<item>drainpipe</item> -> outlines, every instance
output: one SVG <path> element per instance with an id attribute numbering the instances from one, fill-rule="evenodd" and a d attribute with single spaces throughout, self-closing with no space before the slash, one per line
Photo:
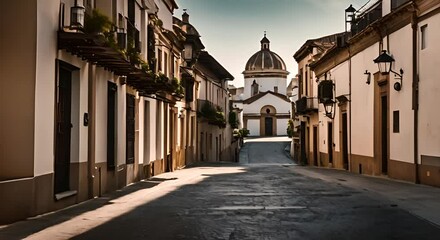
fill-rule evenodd
<path id="1" fill-rule="evenodd" d="M 87 163 L 88 175 L 88 197 L 93 199 L 94 195 L 94 178 L 95 168 L 94 164 L 95 160 L 94 158 L 95 154 L 95 122 L 96 124 L 95 117 L 95 82 L 93 78 L 93 66 L 90 62 L 88 65 L 88 107 L 89 115 L 88 138 L 88 159 Z"/>
<path id="2" fill-rule="evenodd" d="M 352 72 L 352 59 L 350 47 L 349 45 L 347 48 L 348 49 L 349 59 L 349 98 L 350 98 L 348 102 L 349 106 L 349 140 L 348 138 L 349 146 L 349 155 L 347 152 L 347 154 L 349 157 L 348 167 L 348 171 L 351 171 L 352 169 L 351 165 L 352 159 L 352 98 Z"/>
<path id="3" fill-rule="evenodd" d="M 413 97 L 412 105 L 414 116 L 414 154 L 415 176 L 415 183 L 418 184 L 420 183 L 419 175 L 418 152 L 418 124 L 419 92 L 419 84 L 417 62 L 418 61 L 417 54 L 417 42 L 418 20 L 415 4 L 412 6 L 414 7 L 413 12 L 411 23 L 412 23 L 412 49 L 413 47 L 412 55 L 413 59 L 412 66 L 412 70 L 413 74 L 412 79 L 412 99 Z"/>

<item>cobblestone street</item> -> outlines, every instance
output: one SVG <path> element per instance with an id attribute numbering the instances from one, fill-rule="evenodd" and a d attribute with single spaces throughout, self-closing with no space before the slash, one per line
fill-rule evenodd
<path id="1" fill-rule="evenodd" d="M 351 174 L 346 172 L 297 166 L 281 153 L 288 142 L 270 142 L 263 139 L 246 143 L 250 164 L 216 163 L 204 163 L 171 173 L 167 173 L 143 182 L 132 185 L 112 194 L 57 212 L 0 228 L 0 239 L 87 239 L 435 239 L 440 233 L 438 214 L 440 209 L 438 202 L 440 189 Z M 260 149 L 259 164 L 253 164 L 252 159 L 256 149 Z M 282 163 L 270 164 L 273 153 Z M 412 200 L 419 202 L 419 209 L 411 209 Z M 413 199 L 401 191 L 411 191 Z M 265 144 L 264 149 L 258 144 Z"/>

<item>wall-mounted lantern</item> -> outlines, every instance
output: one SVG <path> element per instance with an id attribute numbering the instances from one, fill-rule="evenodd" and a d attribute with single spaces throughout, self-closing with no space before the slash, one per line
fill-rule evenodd
<path id="1" fill-rule="evenodd" d="M 334 116 L 334 110 L 335 102 L 333 99 L 333 93 L 334 85 L 332 81 L 330 80 L 323 80 L 325 81 L 321 81 L 318 85 L 318 99 L 320 103 L 323 103 L 325 111 L 325 115 L 333 120 Z"/>
<path id="2" fill-rule="evenodd" d="M 183 57 L 185 61 L 189 62 L 193 60 L 193 50 L 194 48 L 192 43 L 187 42 L 187 43 L 184 44 L 184 52 Z"/>
<path id="3" fill-rule="evenodd" d="M 71 7 L 70 25 L 70 29 L 75 30 L 80 30 L 84 28 L 84 20 L 85 10 L 84 6 L 80 5 L 79 5 L 77 0 L 75 0 L 74 5 L 75 6 Z"/>
<path id="4" fill-rule="evenodd" d="M 392 64 L 395 60 L 392 56 L 388 54 L 386 50 L 383 50 L 381 54 L 373 61 L 378 64 L 379 70 L 383 75 L 387 75 L 391 72 L 395 74 L 400 80 L 400 84 L 399 82 L 394 83 L 394 88 L 396 91 L 400 91 L 402 87 L 403 70 L 401 69 L 399 70 L 400 74 L 392 70 Z"/>
<path id="5" fill-rule="evenodd" d="M 329 99 L 324 102 L 323 103 L 325 111 L 325 115 L 330 118 L 333 119 L 334 119 L 334 111 L 335 113 L 334 109 L 335 103 L 333 100 Z"/>

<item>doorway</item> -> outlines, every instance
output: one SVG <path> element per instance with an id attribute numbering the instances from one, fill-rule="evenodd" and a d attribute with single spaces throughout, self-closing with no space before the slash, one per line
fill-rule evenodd
<path id="1" fill-rule="evenodd" d="M 116 83 L 108 82 L 108 93 L 107 97 L 108 99 L 107 104 L 108 102 L 107 109 L 107 168 L 110 170 L 114 170 L 116 165 L 116 114 L 117 92 L 117 88 Z"/>
<path id="2" fill-rule="evenodd" d="M 387 95 L 382 95 L 381 98 L 381 156 L 382 174 L 387 174 L 388 166 L 388 114 L 388 102 Z"/>
<path id="3" fill-rule="evenodd" d="M 329 165 L 332 164 L 333 164 L 333 124 L 332 122 L 328 122 L 328 149 Z"/>
<path id="4" fill-rule="evenodd" d="M 271 117 L 265 117 L 265 136 L 273 136 L 273 118 Z"/>
<path id="5" fill-rule="evenodd" d="M 384 76 L 376 73 L 375 78 L 376 82 L 375 87 L 375 100 L 374 137 L 374 174 L 382 174 L 386 175 L 388 173 L 389 151 L 389 97 L 389 91 L 388 76 Z"/>
<path id="6" fill-rule="evenodd" d="M 318 166 L 318 128 L 317 126 L 313 126 L 313 160 L 314 166 Z"/>
<path id="7" fill-rule="evenodd" d="M 135 96 L 127 93 L 126 97 L 127 101 L 126 102 L 126 164 L 133 164 L 134 162 L 135 146 Z"/>
<path id="8" fill-rule="evenodd" d="M 57 90 L 56 117 L 56 130 L 55 155 L 54 178 L 54 190 L 55 194 L 70 190 L 70 165 L 71 143 L 71 129 L 73 126 L 71 122 L 72 94 L 72 70 L 60 64 L 59 71 L 59 78 Z"/>
<path id="9" fill-rule="evenodd" d="M 343 167 L 345 170 L 349 170 L 349 166 L 348 147 L 348 129 L 347 114 L 348 113 L 344 112 L 342 114 L 342 153 Z"/>

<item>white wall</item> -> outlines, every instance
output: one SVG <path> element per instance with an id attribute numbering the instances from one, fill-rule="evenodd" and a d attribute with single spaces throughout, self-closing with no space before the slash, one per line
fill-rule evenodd
<path id="1" fill-rule="evenodd" d="M 379 44 L 377 43 L 362 51 L 364 52 L 359 53 L 352 58 L 352 93 L 351 97 L 352 111 L 351 117 L 352 129 L 352 154 L 373 157 L 374 155 L 374 78 L 373 74 L 378 71 L 378 67 L 373 61 L 379 54 Z M 367 69 L 371 74 L 371 81 L 370 85 L 366 85 L 367 75 L 364 74 Z"/>
<path id="2" fill-rule="evenodd" d="M 438 14 L 426 20 L 419 23 L 419 30 L 418 28 L 419 39 L 421 39 L 420 32 L 420 27 L 427 24 L 427 47 L 420 51 L 420 45 L 418 46 L 419 52 L 419 85 L 419 155 L 435 156 L 440 157 L 440 121 L 437 120 L 440 118 L 440 113 L 437 109 L 440 104 L 439 98 L 440 86 L 439 80 L 440 52 L 440 45 L 438 44 L 440 41 L 440 15 Z M 409 77 L 405 82 L 406 86 L 410 87 Z"/>
<path id="3" fill-rule="evenodd" d="M 56 46 L 58 19 L 59 5 L 53 3 L 49 0 L 42 0 L 37 3 L 37 44 L 36 49 L 37 53 L 36 58 L 36 74 L 35 97 L 34 154 L 34 175 L 37 176 L 53 172 L 53 164 L 54 158 L 53 154 L 54 144 L 54 111 L 55 87 L 56 55 L 57 51 Z"/>
<path id="4" fill-rule="evenodd" d="M 95 118 L 96 122 L 95 129 L 95 163 L 102 163 L 107 161 L 107 110 L 108 102 L 107 97 L 108 81 L 113 81 L 113 75 L 111 72 L 107 71 L 100 67 L 96 67 L 94 80 L 96 85 L 95 92 Z M 126 95 L 122 91 L 121 95 Z M 117 128 L 121 127 L 119 123 Z M 122 113 L 118 111 L 118 115 Z"/>
<path id="5" fill-rule="evenodd" d="M 249 119 L 247 123 L 247 129 L 248 129 L 250 133 L 249 135 L 252 136 L 259 136 L 260 134 L 260 120 L 258 119 Z"/>
<path id="6" fill-rule="evenodd" d="M 399 72 L 400 67 L 404 70 L 403 79 L 403 83 L 401 91 L 395 91 L 393 88 L 394 83 L 400 81 L 394 78 L 394 74 L 390 73 L 390 91 L 389 118 L 390 150 L 390 159 L 402 161 L 410 163 L 414 162 L 414 150 L 413 146 L 414 136 L 414 127 L 412 104 L 412 44 L 412 29 L 410 23 L 407 26 L 390 35 L 389 39 L 390 43 L 389 50 L 395 60 L 394 71 Z M 393 111 L 400 111 L 400 133 L 393 133 Z M 407 39 L 406 41 L 402 41 L 402 39 Z"/>
<path id="7" fill-rule="evenodd" d="M 288 119 L 277 119 L 277 134 L 278 136 L 282 136 L 287 135 L 287 127 Z"/>
<path id="8" fill-rule="evenodd" d="M 159 9 L 158 13 L 158 17 L 163 23 L 163 28 L 167 29 L 168 30 L 173 30 L 172 25 L 172 17 L 173 13 L 168 10 L 170 9 L 168 9 L 163 1 L 164 0 L 155 0 L 155 2 Z"/>
<path id="9" fill-rule="evenodd" d="M 286 78 L 245 78 L 244 89 L 244 99 L 251 97 L 251 89 L 254 79 L 259 85 L 259 92 L 263 92 L 270 91 L 274 92 L 274 86 L 278 86 L 278 93 L 286 95 L 286 89 L 287 87 Z"/>
<path id="10" fill-rule="evenodd" d="M 128 85 L 124 84 L 125 85 L 118 84 L 117 87 L 117 112 L 116 110 L 117 118 L 117 166 L 122 165 L 126 163 L 126 86 Z"/>
<path id="11" fill-rule="evenodd" d="M 283 113 L 287 114 L 290 109 L 290 103 L 283 100 L 278 97 L 268 93 L 263 97 L 257 100 L 250 104 L 244 104 L 244 113 L 260 113 L 263 106 L 270 105 L 276 108 L 276 113 L 279 114 Z"/>

